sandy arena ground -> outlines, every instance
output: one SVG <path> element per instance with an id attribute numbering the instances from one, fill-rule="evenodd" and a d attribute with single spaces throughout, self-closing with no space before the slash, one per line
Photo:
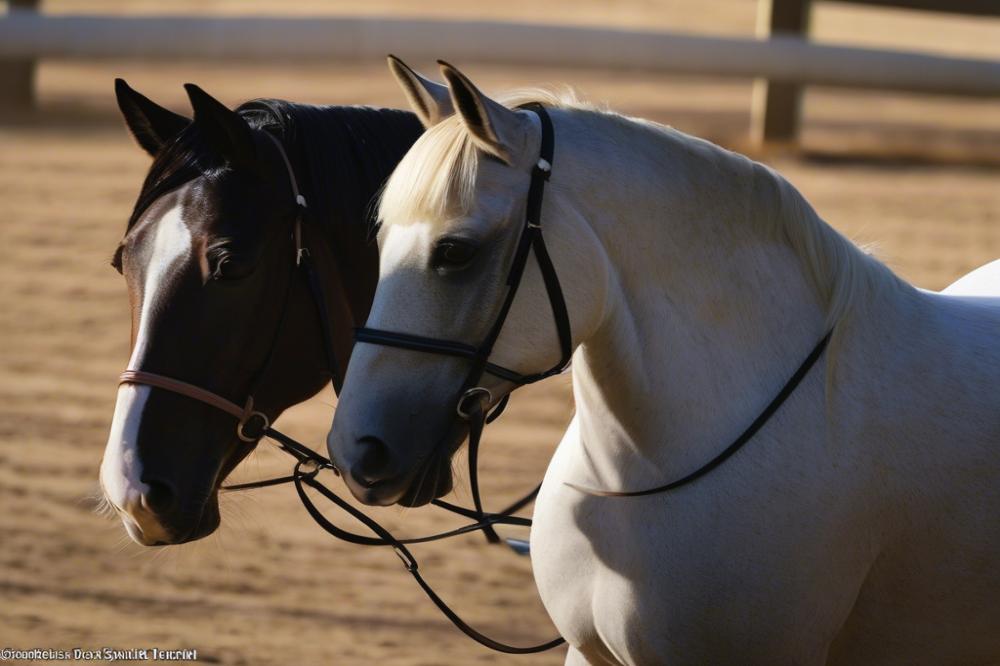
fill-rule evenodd
<path id="1" fill-rule="evenodd" d="M 288 487 L 226 498 L 222 531 L 204 542 L 154 551 L 131 545 L 118 523 L 93 513 L 98 469 L 113 408 L 117 375 L 127 359 L 129 331 L 123 280 L 107 265 L 149 162 L 126 134 L 114 110 L 111 80 L 119 75 L 156 100 L 186 112 L 181 83 L 195 81 L 230 104 L 266 95 L 316 103 L 401 105 L 405 102 L 381 63 L 283 68 L 109 62 L 44 64 L 40 70 L 41 113 L 0 123 L 0 550 L 0 647 L 130 647 L 197 648 L 202 662 L 232 664 L 369 664 L 562 663 L 562 651 L 523 659 L 495 655 L 466 640 L 439 615 L 389 552 L 339 544 L 315 527 Z M 1000 107 L 997 102 L 815 90 L 806 97 L 806 152 L 793 156 L 762 155 L 805 193 L 826 220 L 859 242 L 877 244 L 879 254 L 906 279 L 933 290 L 1000 254 Z M 515 18 L 752 34 L 755 4 L 749 0 L 673 0 L 616 2 L 515 0 L 487 9 L 473 3 L 339 2 L 186 2 L 171 3 L 171 11 L 357 12 Z M 588 98 L 745 149 L 751 93 L 749 82 L 540 68 L 519 71 L 476 64 L 467 71 L 488 90 L 527 84 L 572 82 Z M 553 631 L 535 594 L 528 561 L 472 538 L 417 548 L 428 579 L 476 626 L 519 644 L 549 637 Z M 565 378 L 517 393 L 507 415 L 487 433 L 482 474 L 488 505 L 498 507 L 536 482 L 571 413 L 572 399 Z M 816 19 L 819 38 L 1000 58 L 1000 23 L 820 6 Z M 334 402 L 327 394 L 293 410 L 280 422 L 289 432 L 321 447 Z M 372 512 L 402 534 L 424 533 L 455 522 L 433 510 Z M 285 459 L 262 449 L 235 474 L 242 481 L 284 469 Z M 120 10 L 122 2 L 64 2 L 50 3 L 52 11 Z M 156 2 L 134 2 L 129 11 L 161 9 Z"/>

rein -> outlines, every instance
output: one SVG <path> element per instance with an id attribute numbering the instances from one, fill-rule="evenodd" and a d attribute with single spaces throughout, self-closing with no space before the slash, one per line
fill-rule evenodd
<path id="1" fill-rule="evenodd" d="M 727 447 L 713 458 L 692 472 L 674 481 L 639 491 L 613 491 L 591 488 L 564 481 L 567 486 L 586 494 L 601 497 L 640 497 L 668 492 L 691 483 L 718 467 L 747 443 L 773 415 L 794 391 L 811 369 L 827 347 L 832 335 L 832 329 L 819 342 L 780 391 L 750 425 Z"/>
<path id="2" fill-rule="evenodd" d="M 236 434 L 240 441 L 253 445 L 265 437 L 275 441 L 279 449 L 295 459 L 292 475 L 221 487 L 227 491 L 239 491 L 293 483 L 304 507 L 315 522 L 329 534 L 344 541 L 365 546 L 387 546 L 392 548 L 417 583 L 434 604 L 458 629 L 477 642 L 496 651 L 514 654 L 534 653 L 550 649 L 564 642 L 561 637 L 539 645 L 525 647 L 511 646 L 492 639 L 469 625 L 438 595 L 422 576 L 417 560 L 407 546 L 482 531 L 492 543 L 500 540 L 492 527 L 497 524 L 530 527 L 531 519 L 511 515 L 533 501 L 541 486 L 536 486 L 529 494 L 497 513 L 483 512 L 478 485 L 478 477 L 474 472 L 470 479 L 475 505 L 474 511 L 436 498 L 433 505 L 475 521 L 452 530 L 419 537 L 400 539 L 328 488 L 315 477 L 326 468 L 339 475 L 339 471 L 331 460 L 274 428 L 268 415 L 254 408 L 254 394 L 270 368 L 286 315 L 290 292 L 297 272 L 303 273 L 318 312 L 330 376 L 338 394 L 342 375 L 337 369 L 324 290 L 313 267 L 310 254 L 302 236 L 302 221 L 308 210 L 306 199 L 300 192 L 293 168 L 280 141 L 265 131 L 278 150 L 288 173 L 296 210 L 292 233 L 295 252 L 292 270 L 277 326 L 265 361 L 251 383 L 251 389 L 243 406 L 209 390 L 172 377 L 131 368 L 121 374 L 119 383 L 145 385 L 171 392 L 211 406 L 237 419 Z M 330 522 L 319 510 L 306 492 L 306 487 L 312 488 L 375 533 L 374 537 L 350 532 Z M 490 415 L 489 422 L 500 415 L 502 406 Z M 475 455 L 470 453 L 470 464 L 475 471 Z"/>

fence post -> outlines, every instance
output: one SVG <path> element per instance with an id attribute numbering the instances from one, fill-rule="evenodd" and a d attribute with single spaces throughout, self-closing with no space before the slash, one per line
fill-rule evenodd
<path id="1" fill-rule="evenodd" d="M 758 143 L 794 143 L 798 136 L 802 90 L 801 85 L 758 79 L 754 82 L 752 109 L 751 132 L 753 140 Z M 758 0 L 757 37 L 769 37 L 776 33 L 807 38 L 809 32 L 810 10 L 811 0 Z"/>
<path id="2" fill-rule="evenodd" d="M 24 112 L 34 108 L 35 100 L 35 92 L 34 87 L 35 79 L 36 61 L 31 58 L 17 58 L 19 59 L 0 60 L 0 111 Z M 7 0 L 8 12 L 34 12 L 39 10 L 40 0 Z"/>

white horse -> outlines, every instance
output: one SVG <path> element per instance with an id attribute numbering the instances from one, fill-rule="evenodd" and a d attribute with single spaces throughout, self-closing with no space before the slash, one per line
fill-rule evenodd
<path id="1" fill-rule="evenodd" d="M 545 103 L 554 124 L 555 157 L 542 211 L 544 236 L 563 287 L 572 325 L 576 415 L 550 463 L 535 511 L 531 553 L 538 589 L 554 623 L 571 646 L 568 663 L 626 664 L 1000 664 L 1000 299 L 955 297 L 917 290 L 827 226 L 793 187 L 765 166 L 680 132 L 538 92 L 495 103 L 450 65 L 442 66 L 448 89 L 396 68 L 405 90 L 428 128 L 394 172 L 381 200 L 381 276 L 368 326 L 474 344 L 485 336 L 501 304 L 503 284 L 523 223 L 530 170 L 539 157 L 540 125 L 536 114 L 510 107 L 530 100 Z M 454 397 L 468 369 L 466 360 L 362 343 L 354 350 L 328 444 L 355 495 L 367 502 L 420 504 L 452 487 L 448 461 L 466 433 L 454 416 Z M 539 268 L 531 260 L 490 361 L 526 374 L 550 367 L 560 352 Z M 713 458 L 753 421 L 829 329 L 835 333 L 825 353 L 782 407 L 740 452 L 697 481 L 672 492 L 632 498 L 596 497 L 568 485 L 633 491 L 678 479 Z M 494 402 L 514 385 L 486 378 Z"/>

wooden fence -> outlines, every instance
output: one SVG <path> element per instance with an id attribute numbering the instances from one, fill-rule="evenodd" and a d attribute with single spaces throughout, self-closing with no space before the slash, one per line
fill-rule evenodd
<path id="1" fill-rule="evenodd" d="M 757 141 L 772 143 L 794 143 L 798 138 L 803 87 L 801 84 L 778 81 L 759 77 L 755 83 L 752 119 L 752 134 Z M 779 36 L 808 39 L 812 5 L 820 0 L 758 0 L 758 14 L 757 33 L 760 38 L 767 39 Z M 942 12 L 1000 18 L 1000 0 L 836 0 L 842 3 L 933 12 Z"/>
<path id="2" fill-rule="evenodd" d="M 46 15 L 37 11 L 39 0 L 10 0 L 11 11 L 0 18 L 0 109 L 29 109 L 34 101 L 34 68 L 42 58 L 90 58 L 294 61 L 373 61 L 390 52 L 418 61 L 444 57 L 457 62 L 484 61 L 514 65 L 548 65 L 658 71 L 756 79 L 753 125 L 756 138 L 767 141 L 791 141 L 796 138 L 802 87 L 810 84 L 972 96 L 1000 96 L 1000 62 L 811 43 L 808 38 L 810 0 L 760 0 L 759 38 L 728 38 L 675 33 L 500 22 L 396 19 L 388 17 L 233 17 Z M 1000 16 L 1000 0 L 848 0 L 857 3 L 929 9 L 946 5 L 949 11 Z"/>

